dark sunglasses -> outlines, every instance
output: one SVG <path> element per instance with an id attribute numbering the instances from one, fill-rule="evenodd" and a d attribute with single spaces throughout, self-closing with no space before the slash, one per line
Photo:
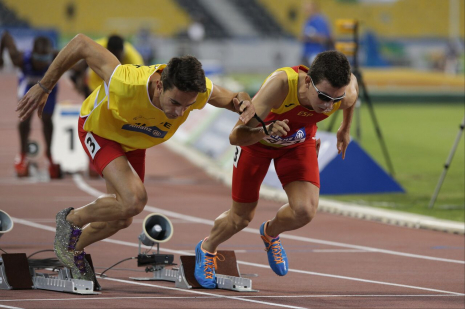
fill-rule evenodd
<path id="1" fill-rule="evenodd" d="M 345 97 L 346 93 L 344 91 L 344 94 L 342 96 L 334 98 L 318 90 L 318 89 L 314 84 L 312 78 L 311 81 L 312 85 L 317 92 L 318 94 L 318 98 L 321 100 L 325 102 L 329 102 L 334 101 L 332 102 L 337 102 L 341 100 Z"/>

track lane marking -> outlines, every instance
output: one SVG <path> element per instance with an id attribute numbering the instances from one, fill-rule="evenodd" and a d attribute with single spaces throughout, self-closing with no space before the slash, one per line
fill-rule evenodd
<path id="1" fill-rule="evenodd" d="M 465 264 L 465 261 L 433 257 L 429 256 L 406 253 L 369 247 L 364 246 L 354 245 L 337 242 L 316 239 L 293 235 L 287 234 L 281 234 L 280 239 L 289 239 L 312 243 L 316 243 L 321 244 L 348 248 L 393 255 L 422 259 L 461 264 Z M 161 213 L 171 217 L 208 225 L 213 226 L 214 221 L 186 215 L 155 207 L 147 205 L 144 209 L 145 211 L 149 211 Z M 98 197 L 105 194 L 89 186 L 83 179 L 81 175 L 74 174 L 73 179 L 78 187 L 85 192 L 95 197 Z M 259 235 L 259 229 L 245 228 L 242 231 Z"/>
<path id="2" fill-rule="evenodd" d="M 56 301 L 79 300 L 107 300 L 130 299 L 213 299 L 216 297 L 210 296 L 124 296 L 106 297 L 97 296 L 93 297 L 67 298 L 59 298 L 21 299 L 16 299 L 0 300 L 0 302 L 18 302 L 41 301 Z M 356 298 L 358 297 L 363 298 L 372 298 L 395 297 L 406 297 L 410 298 L 419 297 L 459 297 L 460 295 L 429 294 L 414 294 L 402 295 L 404 294 L 380 295 L 375 294 L 371 295 L 349 295 L 345 294 L 341 295 L 334 294 L 336 295 L 283 295 L 251 296 L 235 296 L 238 298 L 337 298 L 341 297 Z"/>
<path id="3" fill-rule="evenodd" d="M 111 278 L 102 278 L 106 280 L 138 285 L 158 288 L 172 290 L 185 292 L 202 295 L 207 295 L 213 297 L 230 299 L 251 302 L 256 303 L 264 305 L 269 305 L 278 307 L 291 308 L 301 309 L 307 307 L 301 307 L 286 305 L 267 302 L 259 301 L 232 296 L 228 296 L 219 294 L 215 294 L 187 289 L 182 289 L 171 287 L 161 286 L 153 284 L 150 284 L 119 279 Z"/>
<path id="4" fill-rule="evenodd" d="M 371 280 L 352 277 L 328 274 L 295 269 L 289 269 L 289 272 L 326 277 L 349 280 L 367 283 L 371 283 L 383 285 L 414 289 L 457 295 L 465 296 L 465 294 L 461 293 L 435 289 L 393 283 Z M 21 224 L 42 229 L 53 232 L 55 232 L 55 228 L 37 223 L 31 222 L 21 219 L 12 217 L 15 223 Z M 101 241 L 126 246 L 134 247 L 138 248 L 140 244 L 108 238 Z M 164 248 L 160 248 L 161 251 L 182 255 L 192 255 L 192 252 Z M 239 264 L 269 269 L 269 265 L 254 263 L 243 261 L 238 260 L 237 263 Z M 142 246 L 146 248 L 151 248 L 146 246 Z"/>

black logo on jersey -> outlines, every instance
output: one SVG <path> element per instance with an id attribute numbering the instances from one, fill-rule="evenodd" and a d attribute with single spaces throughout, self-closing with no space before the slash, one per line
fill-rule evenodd
<path id="1" fill-rule="evenodd" d="M 163 125 L 165 128 L 170 129 L 172 125 L 172 124 L 168 122 L 163 122 L 159 124 Z"/>
<path id="2" fill-rule="evenodd" d="M 291 103 L 284 106 L 287 108 L 291 106 L 296 104 L 293 103 Z"/>

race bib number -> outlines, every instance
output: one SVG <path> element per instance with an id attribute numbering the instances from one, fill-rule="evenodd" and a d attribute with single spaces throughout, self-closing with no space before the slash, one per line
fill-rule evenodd
<path id="1" fill-rule="evenodd" d="M 237 168 L 238 163 L 241 153 L 241 148 L 238 146 L 236 146 L 234 157 L 233 163 L 235 168 L 236 167 Z"/>
<path id="2" fill-rule="evenodd" d="M 88 132 L 85 138 L 85 144 L 90 155 L 92 155 L 91 156 L 93 160 L 96 154 L 100 149 L 100 147 L 91 132 Z"/>
<path id="3" fill-rule="evenodd" d="M 290 146 L 295 144 L 302 143 L 306 140 L 306 133 L 305 128 L 300 128 L 297 132 L 290 136 L 281 137 L 279 136 L 273 136 L 273 135 L 263 138 L 264 141 L 271 144 L 285 146 Z"/>

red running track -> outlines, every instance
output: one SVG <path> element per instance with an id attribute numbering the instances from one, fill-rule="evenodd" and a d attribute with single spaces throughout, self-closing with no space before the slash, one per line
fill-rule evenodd
<path id="1" fill-rule="evenodd" d="M 40 290 L 0 290 L 0 308 L 465 308 L 465 289 L 464 236 L 432 231 L 410 229 L 319 212 L 313 222 L 304 228 L 281 235 L 289 258 L 290 271 L 285 277 L 278 277 L 269 269 L 262 242 L 258 235 L 258 228 L 263 221 L 272 218 L 281 204 L 261 199 L 256 214 L 248 229 L 234 236 L 219 249 L 235 250 L 241 272 L 250 275 L 257 293 L 242 293 L 220 290 L 178 290 L 169 282 L 134 282 L 129 277 L 147 276 L 142 268 L 137 268 L 134 260 L 125 262 L 106 273 L 110 277 L 99 280 L 103 288 L 102 295 L 84 296 Z M 201 170 L 161 145 L 148 150 L 147 158 L 146 184 L 149 200 L 147 209 L 136 217 L 132 226 L 116 234 L 107 241 L 89 246 L 86 251 L 91 254 L 98 273 L 124 258 L 137 256 L 137 238 L 142 230 L 142 220 L 150 213 L 165 210 L 174 224 L 174 235 L 170 241 L 161 245 L 161 251 L 174 254 L 177 263 L 180 255 L 193 254 L 196 243 L 208 234 L 214 219 L 230 207 L 230 189 L 210 178 Z M 16 81 L 12 75 L 0 75 L 0 101 L 3 111 L 0 115 L 0 208 L 16 219 L 13 230 L 0 238 L 0 248 L 10 253 L 24 253 L 28 255 L 39 250 L 52 249 L 53 244 L 56 212 L 66 207 L 79 207 L 90 202 L 105 189 L 104 181 L 68 176 L 64 179 L 48 182 L 14 178 L 13 160 L 18 150 L 17 118 L 14 111 Z M 80 100 L 67 83 L 62 80 L 60 99 Z M 41 138 L 39 121 L 35 118 L 33 137 Z M 53 256 L 49 251 L 34 257 L 44 258 Z"/>

